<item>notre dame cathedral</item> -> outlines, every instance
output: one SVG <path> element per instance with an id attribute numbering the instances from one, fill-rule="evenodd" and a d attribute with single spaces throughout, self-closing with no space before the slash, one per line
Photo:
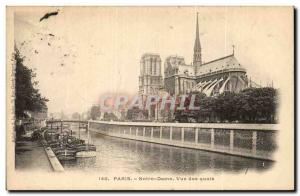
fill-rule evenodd
<path id="1" fill-rule="evenodd" d="M 234 55 L 234 45 L 233 48 L 232 54 L 212 61 L 203 63 L 202 59 L 200 38 L 199 33 L 198 15 L 197 13 L 196 26 L 196 36 L 194 45 L 193 62 L 192 64 L 186 64 L 184 58 L 179 56 L 170 56 L 165 59 L 164 64 L 164 78 L 161 73 L 161 66 L 162 62 L 159 54 L 155 54 L 147 53 L 142 56 L 140 62 L 139 90 L 139 94 L 144 95 L 155 94 L 159 94 L 159 91 L 164 91 L 171 95 L 178 95 L 193 92 L 200 92 L 204 93 L 208 96 L 213 96 L 227 91 L 232 92 L 238 92 L 251 85 L 247 77 L 245 68 L 239 63 Z"/>

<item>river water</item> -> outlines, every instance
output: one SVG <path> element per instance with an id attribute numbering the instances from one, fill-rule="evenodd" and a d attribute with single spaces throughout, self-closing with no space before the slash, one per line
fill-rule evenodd
<path id="1" fill-rule="evenodd" d="M 97 156 L 93 158 L 82 158 L 75 161 L 62 163 L 66 171 L 74 171 L 95 172 L 103 174 L 112 174 L 123 173 L 130 174 L 153 173 L 157 173 L 190 174 L 200 174 L 204 172 L 224 172 L 237 173 L 255 171 L 263 172 L 270 168 L 275 162 L 269 161 L 259 160 L 210 152 L 198 150 L 174 147 L 131 140 L 117 138 L 106 136 L 96 133 L 90 132 L 90 143 L 96 145 L 97 149 Z M 80 133 L 81 138 L 87 139 L 87 134 L 85 130 L 81 130 Z M 78 128 L 72 126 L 73 134 L 79 137 Z"/>

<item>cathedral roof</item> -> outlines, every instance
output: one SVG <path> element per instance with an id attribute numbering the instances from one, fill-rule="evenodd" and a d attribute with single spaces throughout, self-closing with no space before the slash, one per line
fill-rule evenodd
<path id="1" fill-rule="evenodd" d="M 242 71 L 244 72 L 246 71 L 237 60 L 234 56 L 235 55 L 230 55 L 205 63 L 197 67 L 197 74 L 195 75 L 201 75 L 214 73 L 219 72 L 234 71 L 234 70 L 238 71 Z"/>

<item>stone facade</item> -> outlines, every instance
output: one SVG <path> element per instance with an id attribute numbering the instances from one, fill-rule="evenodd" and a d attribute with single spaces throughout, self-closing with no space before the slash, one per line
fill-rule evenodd
<path id="1" fill-rule="evenodd" d="M 158 94 L 159 88 L 160 90 L 163 86 L 163 81 L 161 73 L 161 59 L 159 55 L 157 54 L 153 54 L 147 53 L 142 56 L 140 63 L 140 67 L 139 86 L 139 94 L 141 95 Z"/>
<path id="2" fill-rule="evenodd" d="M 194 76 L 195 68 L 193 65 L 186 65 L 183 57 L 174 56 L 170 56 L 166 58 L 164 66 L 165 71 L 164 72 L 164 88 L 169 94 L 173 95 L 177 95 L 187 93 L 196 85 L 195 74 Z"/>

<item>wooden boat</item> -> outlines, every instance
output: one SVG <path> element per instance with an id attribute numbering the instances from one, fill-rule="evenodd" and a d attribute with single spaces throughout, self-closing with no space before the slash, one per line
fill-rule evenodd
<path id="1" fill-rule="evenodd" d="M 78 139 L 72 136 L 70 136 L 67 140 L 67 144 L 71 146 L 75 146 L 74 147 L 78 145 L 82 145 L 86 142 L 84 140 Z"/>
<path id="2" fill-rule="evenodd" d="M 69 148 L 64 149 L 58 148 L 60 149 L 55 149 L 54 153 L 55 151 L 55 154 L 59 155 L 60 154 L 66 154 L 71 155 L 76 153 L 76 150 L 74 149 L 67 149 Z"/>
<path id="3" fill-rule="evenodd" d="M 47 142 L 48 146 L 50 146 L 53 151 L 58 159 L 60 161 L 64 161 L 75 160 L 76 158 L 75 156 L 77 151 L 76 150 L 74 147 L 69 147 L 67 146 L 69 135 L 69 134 L 65 132 L 62 134 L 63 133 L 58 133 L 57 130 L 47 130 L 44 135 L 45 139 Z"/>
<path id="4" fill-rule="evenodd" d="M 96 151 L 81 151 L 77 152 L 75 157 L 78 158 L 83 158 L 92 157 L 96 157 Z"/>
<path id="5" fill-rule="evenodd" d="M 82 151 L 96 151 L 96 146 L 91 144 L 84 144 L 80 145 L 77 145 L 75 148 L 77 152 Z"/>
<path id="6" fill-rule="evenodd" d="M 52 148 L 59 147 L 61 143 L 56 141 L 57 142 L 48 142 L 48 145 Z"/>
<path id="7" fill-rule="evenodd" d="M 58 160 L 62 161 L 63 159 L 63 161 L 68 160 L 74 160 L 76 157 L 75 158 L 76 152 L 74 149 L 69 149 L 65 148 L 67 149 L 59 149 L 55 151 L 56 157 L 57 155 Z"/>
<path id="8" fill-rule="evenodd" d="M 69 155 L 57 155 L 57 157 L 59 161 L 63 161 L 76 160 L 76 157 L 72 155 L 73 156 Z"/>
<path id="9" fill-rule="evenodd" d="M 54 130 L 47 130 L 44 135 L 46 141 L 51 142 L 51 141 L 55 141 L 59 138 L 59 134 Z"/>
<path id="10" fill-rule="evenodd" d="M 88 130 L 88 135 L 87 139 L 88 143 L 86 144 L 78 145 L 74 148 L 77 150 L 76 155 L 77 158 L 81 158 L 96 157 L 96 146 L 91 144 L 89 144 L 89 132 Z"/>

